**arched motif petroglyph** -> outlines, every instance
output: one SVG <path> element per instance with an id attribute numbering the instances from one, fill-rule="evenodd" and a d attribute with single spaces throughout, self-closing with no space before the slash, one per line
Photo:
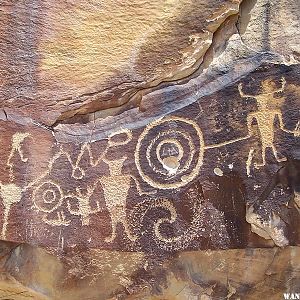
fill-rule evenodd
<path id="1" fill-rule="evenodd" d="M 65 193 L 59 184 L 47 179 L 50 175 L 56 161 L 60 158 L 65 157 L 70 164 L 72 169 L 71 176 L 76 179 L 83 179 L 85 172 L 79 165 L 79 164 L 85 151 L 89 154 L 90 162 L 91 166 L 97 166 L 102 159 L 103 152 L 99 158 L 95 159 L 92 154 L 90 145 L 84 144 L 81 148 L 80 152 L 75 162 L 71 158 L 70 154 L 61 147 L 57 153 L 50 159 L 47 170 L 39 177 L 28 184 L 24 189 L 33 189 L 32 196 L 34 207 L 39 211 L 45 213 L 42 219 L 49 225 L 54 226 L 67 226 L 71 223 L 66 217 L 64 213 L 61 209 L 65 202 L 70 214 L 81 217 L 82 225 L 89 225 L 89 215 L 96 212 L 101 211 L 98 205 L 96 209 L 91 209 L 89 202 L 90 197 L 94 191 L 97 181 L 92 186 L 88 186 L 85 194 L 80 188 L 76 188 L 76 193 Z M 76 200 L 78 204 L 78 209 L 73 209 L 70 203 L 71 200 Z M 56 211 L 57 218 L 48 218 L 48 214 Z"/>
<path id="2" fill-rule="evenodd" d="M 275 109 L 268 107 L 278 101 L 275 97 L 275 93 L 282 93 L 284 90 L 286 85 L 286 81 L 284 77 L 282 77 L 281 82 L 281 88 L 276 88 L 275 82 L 269 79 L 264 80 L 261 84 L 262 90 L 262 94 L 253 95 L 245 94 L 243 91 L 241 82 L 238 86 L 238 90 L 242 98 L 253 98 L 257 101 L 258 109 L 256 112 L 250 113 L 247 117 L 247 126 L 250 137 L 253 134 L 252 129 L 252 123 L 255 119 L 257 121 L 258 129 L 260 134 L 261 146 L 261 152 L 262 163 L 254 163 L 254 166 L 258 168 L 258 167 L 265 166 L 266 162 L 266 149 L 268 148 L 272 149 L 274 156 L 278 162 L 284 161 L 287 159 L 284 157 L 279 157 L 277 150 L 274 144 L 274 124 L 276 117 L 279 121 L 280 127 L 284 132 L 294 134 L 294 136 L 299 136 L 299 129 L 296 124 L 295 130 L 289 130 L 285 128 L 281 111 L 280 109 Z M 252 146 L 249 151 L 248 158 L 246 163 L 247 175 L 250 175 L 250 169 L 252 162 L 255 150 Z"/>
<path id="3" fill-rule="evenodd" d="M 58 183 L 55 183 L 46 179 L 50 174 L 55 162 L 60 158 L 63 157 L 70 163 L 72 170 L 71 176 L 76 179 L 83 179 L 86 171 L 79 166 L 84 153 L 86 152 L 89 158 L 89 162 L 92 167 L 96 167 L 102 162 L 108 163 L 109 162 L 105 157 L 109 148 L 127 144 L 132 138 L 132 133 L 127 130 L 121 130 L 111 135 L 108 139 L 108 143 L 105 149 L 99 157 L 95 158 L 92 153 L 91 146 L 87 144 L 82 145 L 78 156 L 74 162 L 69 153 L 61 146 L 59 150 L 50 160 L 46 172 L 38 178 L 27 185 L 26 189 L 32 188 L 33 192 L 32 195 L 34 206 L 37 210 L 45 213 L 43 220 L 48 224 L 54 226 L 68 226 L 71 220 L 67 220 L 63 211 L 57 211 L 57 219 L 48 219 L 46 215 L 53 212 L 61 207 L 63 203 L 66 203 L 68 211 L 71 215 L 78 216 L 81 218 L 82 225 L 89 225 L 89 216 L 102 210 L 98 202 L 96 202 L 96 208 L 92 209 L 90 203 L 90 199 L 99 183 L 103 186 L 103 179 L 99 178 L 84 191 L 78 187 L 76 188 L 76 192 L 72 192 L 64 193 L 64 192 Z M 117 135 L 121 135 L 126 134 L 126 139 L 121 141 L 114 141 L 112 138 Z M 106 198 L 105 189 L 104 192 L 104 196 L 108 211 L 112 207 L 111 202 Z M 116 165 L 118 161 L 111 161 L 109 167 L 114 169 L 111 163 Z M 112 219 L 117 223 L 118 216 L 115 218 L 112 214 Z M 127 190 L 124 191 L 125 196 L 124 203 L 126 203 Z M 128 225 L 124 223 L 127 232 Z M 73 207 L 74 202 L 76 202 L 76 208 Z M 139 185 L 137 189 L 141 192 Z M 119 220 L 122 223 L 125 219 Z M 106 190 L 109 188 L 105 185 Z"/>
<path id="4" fill-rule="evenodd" d="M 136 177 L 131 174 L 122 174 L 122 167 L 127 157 L 113 160 L 108 159 L 107 154 L 108 150 L 114 147 L 128 144 L 132 139 L 132 133 L 128 130 L 121 130 L 108 136 L 107 146 L 99 157 L 95 158 L 92 153 L 91 146 L 87 144 L 82 145 L 78 156 L 74 162 L 69 153 L 61 146 L 58 152 L 49 161 L 47 170 L 38 178 L 28 184 L 23 190 L 32 189 L 32 197 L 34 208 L 43 213 L 43 221 L 49 225 L 54 226 L 68 226 L 71 220 L 68 220 L 61 208 L 65 203 L 68 212 L 72 215 L 81 217 L 82 226 L 86 226 L 90 224 L 90 215 L 104 210 L 100 206 L 96 201 L 96 207 L 92 209 L 90 203 L 90 199 L 98 185 L 102 186 L 105 203 L 110 214 L 112 229 L 111 237 L 105 238 L 106 242 L 112 242 L 116 236 L 116 227 L 119 222 L 124 226 L 125 232 L 129 239 L 135 241 L 137 237 L 132 234 L 126 216 L 126 199 L 133 180 L 139 195 L 156 193 L 143 191 Z M 85 151 L 88 155 L 91 167 L 96 167 L 102 162 L 108 165 L 110 174 L 96 179 L 93 184 L 89 185 L 85 191 L 77 187 L 74 192 L 64 192 L 59 183 L 53 181 L 48 179 L 56 161 L 63 156 L 70 163 L 72 170 L 71 176 L 76 179 L 82 179 L 85 175 L 85 171 L 79 165 Z M 49 213 L 53 213 L 51 218 L 48 218 Z M 76 207 L 73 206 L 76 201 Z M 56 213 L 57 217 L 53 218 Z M 119 140 L 115 138 L 119 136 Z"/>
<path id="5" fill-rule="evenodd" d="M 103 160 L 103 158 L 106 154 L 108 150 L 111 146 L 118 146 L 119 142 L 110 141 L 109 143 L 102 153 L 97 157 L 95 157 L 91 148 L 91 144 L 85 142 L 80 148 L 79 154 L 75 160 L 72 159 L 70 153 L 64 149 L 61 145 L 59 149 L 49 161 L 48 165 L 47 170 L 36 179 L 30 182 L 26 187 L 27 188 L 32 187 L 42 181 L 46 176 L 50 174 L 50 173 L 53 168 L 54 164 L 58 159 L 63 158 L 67 159 L 72 169 L 72 173 L 71 176 L 75 179 L 83 179 L 86 171 L 81 167 L 80 168 L 80 163 L 85 153 L 87 153 L 88 161 L 91 167 L 97 167 Z M 132 133 L 125 130 L 121 130 L 114 134 L 114 135 L 123 133 L 128 134 L 127 139 L 132 139 Z"/>
<path id="6" fill-rule="evenodd" d="M 151 123 L 144 129 L 137 142 L 135 153 L 135 162 L 140 175 L 144 181 L 154 188 L 163 189 L 172 189 L 182 187 L 192 180 L 198 175 L 200 168 L 203 163 L 204 144 L 202 132 L 196 122 L 182 117 L 171 116 L 157 120 Z M 141 150 L 146 148 L 146 160 L 142 161 L 144 152 Z M 159 181 L 157 174 L 163 176 L 163 180 Z M 158 165 L 156 161 L 160 163 Z"/>

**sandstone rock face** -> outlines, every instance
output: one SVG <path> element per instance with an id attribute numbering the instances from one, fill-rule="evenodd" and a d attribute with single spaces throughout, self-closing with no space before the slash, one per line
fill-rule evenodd
<path id="1" fill-rule="evenodd" d="M 5 1 L 0 4 L 1 63 L 0 100 L 1 162 L 0 185 L 1 267 L 0 294 L 3 299 L 198 299 L 262 299 L 267 295 L 272 299 L 283 299 L 285 293 L 299 293 L 300 193 L 300 116 L 299 9 L 297 1 L 274 1 L 270 0 L 178 1 L 46 1 Z"/>

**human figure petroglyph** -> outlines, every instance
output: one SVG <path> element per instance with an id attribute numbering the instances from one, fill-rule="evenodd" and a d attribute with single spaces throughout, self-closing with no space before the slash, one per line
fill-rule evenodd
<path id="1" fill-rule="evenodd" d="M 20 132 L 16 132 L 12 137 L 11 146 L 11 150 L 6 164 L 9 169 L 9 173 L 10 183 L 0 183 L 0 194 L 4 207 L 3 220 L 2 231 L 1 233 L 3 238 L 5 238 L 8 224 L 8 220 L 10 211 L 12 205 L 21 201 L 23 190 L 25 189 L 12 182 L 14 179 L 13 173 L 13 169 L 14 165 L 12 161 L 13 158 L 17 153 L 23 162 L 27 162 L 29 160 L 24 155 L 22 148 L 22 144 L 25 139 L 31 135 L 25 132 L 26 133 Z"/>
<path id="2" fill-rule="evenodd" d="M 13 172 L 13 166 L 12 159 L 16 153 L 19 154 L 20 157 L 23 162 L 27 162 L 29 158 L 25 158 L 24 155 L 22 148 L 22 144 L 25 139 L 26 138 L 30 136 L 30 134 L 25 132 L 26 133 L 16 132 L 13 136 L 12 138 L 11 149 L 7 162 L 7 166 L 9 167 L 9 174 L 11 181 L 14 179 Z"/>
<path id="3" fill-rule="evenodd" d="M 84 154 L 87 153 L 91 167 L 95 167 L 99 165 L 107 151 L 108 147 L 97 157 L 94 156 L 92 152 L 91 145 L 85 142 L 81 147 L 77 158 L 73 160 L 69 152 L 65 150 L 61 145 L 59 149 L 49 161 L 47 170 L 37 178 L 26 185 L 25 190 L 33 188 L 33 201 L 36 209 L 45 213 L 42 219 L 49 225 L 54 226 L 68 226 L 71 222 L 61 210 L 64 201 L 65 201 L 70 214 L 81 217 L 82 225 L 89 225 L 89 215 L 100 211 L 99 202 L 96 203 L 96 209 L 92 209 L 89 202 L 92 195 L 97 184 L 97 180 L 93 185 L 87 187 L 87 191 L 83 192 L 80 188 L 76 188 L 76 193 L 64 193 L 59 184 L 57 183 L 49 182 L 52 184 L 50 189 L 46 189 L 45 185 L 49 183 L 45 178 L 49 177 L 56 161 L 62 157 L 66 158 L 70 164 L 72 172 L 71 176 L 75 179 L 79 180 L 85 177 L 85 170 L 79 166 Z M 54 212 L 51 219 L 48 218 L 47 214 L 56 210 L 57 219 L 53 218 Z M 71 199 L 76 200 L 78 209 L 72 208 L 71 203 L 70 204 Z M 51 201 L 45 199 L 45 196 L 51 197 L 57 196 L 57 197 Z M 52 207 L 50 211 L 44 209 L 52 203 Z M 37 196 L 40 190 L 44 193 L 38 197 Z M 41 202 L 38 205 L 37 201 Z"/>
<path id="4" fill-rule="evenodd" d="M 90 203 L 90 198 L 94 192 L 98 182 L 97 180 L 92 186 L 88 186 L 86 192 L 83 192 L 78 186 L 76 189 L 76 193 L 71 192 L 65 193 L 59 185 L 49 180 L 43 182 L 34 189 L 32 196 L 33 198 L 34 208 L 42 212 L 47 213 L 42 217 L 43 221 L 49 225 L 54 226 L 67 226 L 70 224 L 71 220 L 68 219 L 62 209 L 64 201 L 67 205 L 68 211 L 71 215 L 80 216 L 82 225 L 89 225 L 89 216 L 100 211 L 101 210 L 100 206 L 98 202 L 96 202 L 96 208 L 92 210 Z M 52 216 L 48 217 L 51 212 Z M 76 204 L 76 208 L 72 207 Z"/>
<path id="5" fill-rule="evenodd" d="M 131 177 L 130 175 L 122 175 L 122 167 L 126 157 L 117 160 L 109 161 L 105 160 L 109 167 L 110 175 L 101 177 L 100 182 L 102 186 L 104 191 L 104 195 L 106 206 L 110 214 L 112 230 L 111 236 L 105 239 L 106 242 L 112 242 L 116 237 L 116 227 L 119 222 L 124 225 L 125 232 L 130 240 L 135 241 L 137 238 L 137 236 L 133 235 L 130 230 L 127 222 L 126 215 L 126 201 L 129 189 L 130 189 Z"/>
<path id="6" fill-rule="evenodd" d="M 183 117 L 171 116 L 165 117 L 151 123 L 144 129 L 139 137 L 135 154 L 135 160 L 141 176 L 137 178 L 130 173 L 126 174 L 126 161 L 129 157 L 120 155 L 116 160 L 108 155 L 108 150 L 114 148 L 115 154 L 118 146 L 127 145 L 132 139 L 132 131 L 126 130 L 112 134 L 105 140 L 96 145 L 85 143 L 81 145 L 79 152 L 73 155 L 67 147 L 74 147 L 62 145 L 58 146 L 49 161 L 48 166 L 39 177 L 34 179 L 21 189 L 14 203 L 20 201 L 22 193 L 29 188 L 34 202 L 45 198 L 48 204 L 54 204 L 50 198 L 56 194 L 55 190 L 60 192 L 57 204 L 50 210 L 45 209 L 40 204 L 35 207 L 43 213 L 42 220 L 52 226 L 68 226 L 72 220 L 72 216 L 81 221 L 81 226 L 87 226 L 95 220 L 90 217 L 105 208 L 100 208 L 100 202 L 95 201 L 97 207 L 92 207 L 91 200 L 97 185 L 104 190 L 102 196 L 111 220 L 111 234 L 106 238 L 106 242 L 113 242 L 117 234 L 117 225 L 122 225 L 125 233 L 129 240 L 133 241 L 137 239 L 136 231 L 133 232 L 127 210 L 127 199 L 130 189 L 136 189 L 139 195 L 147 194 L 141 188 L 139 180 L 144 180 L 143 186 L 148 184 L 155 189 L 172 189 L 176 192 L 197 177 L 203 162 L 204 150 L 220 147 L 247 139 L 253 134 L 252 121 L 257 121 L 262 142 L 267 141 L 263 145 L 272 149 L 277 160 L 284 159 L 275 155 L 273 122 L 277 117 L 281 127 L 284 131 L 298 135 L 300 126 L 298 121 L 294 132 L 284 128 L 280 110 L 271 109 L 266 102 L 267 96 L 275 101 L 274 94 L 283 91 L 285 83 L 283 79 L 281 89 L 265 91 L 261 94 L 252 96 L 243 94 L 242 86 L 238 87 L 242 97 L 254 97 L 259 105 L 258 111 L 248 114 L 247 123 L 248 135 L 243 137 L 217 144 L 205 145 L 201 130 L 196 122 Z M 157 239 L 167 244 L 187 240 L 187 235 L 171 237 L 165 235 L 161 229 L 165 227 L 165 223 L 174 223 L 178 212 L 170 199 L 161 200 L 152 198 L 153 202 L 150 207 L 160 207 L 170 212 L 170 218 L 160 218 L 154 225 L 154 232 Z M 43 185 L 52 177 L 51 169 L 57 169 L 58 164 L 67 165 L 67 171 L 72 181 L 72 191 L 66 189 L 61 182 L 53 182 L 51 189 Z M 7 161 L 12 174 L 13 170 L 14 155 L 18 155 L 23 162 L 27 161 L 26 155 L 22 151 L 23 140 L 29 135 L 24 134 L 13 138 L 11 156 Z M 104 176 L 97 175 L 87 187 L 81 188 L 81 184 L 85 184 L 84 180 L 90 169 L 106 163 L 109 173 Z M 199 215 L 195 217 L 191 228 L 196 228 L 200 221 L 199 211 L 195 208 L 195 212 Z M 257 150 L 252 147 L 249 152 L 247 164 L 251 165 L 253 153 Z M 262 128 L 263 124 L 271 128 L 272 134 L 268 135 Z M 2 198 L 10 194 L 9 190 L 4 187 L 1 191 Z M 41 197 L 37 195 L 37 188 L 45 188 Z M 100 143 L 101 153 L 96 155 L 94 150 Z M 261 165 L 265 164 L 265 151 L 261 151 L 263 161 Z M 149 143 L 141 145 L 145 138 L 149 139 Z M 10 205 L 7 205 L 6 215 L 9 214 Z M 147 160 L 149 166 L 145 171 L 144 167 Z M 120 134 L 126 135 L 120 142 Z M 61 158 L 63 162 L 54 163 Z"/>
<path id="7" fill-rule="evenodd" d="M 106 157 L 103 158 L 103 161 L 108 165 L 110 174 L 107 176 L 102 176 L 99 180 L 101 184 L 103 189 L 106 206 L 110 214 L 111 221 L 112 231 L 111 235 L 104 240 L 109 243 L 113 242 L 116 237 L 116 231 L 118 222 L 123 225 L 127 236 L 131 241 L 135 241 L 138 237 L 131 232 L 127 219 L 126 208 L 126 201 L 131 184 L 133 179 L 139 195 L 148 194 L 153 194 L 153 192 L 146 192 L 142 190 L 138 181 L 134 175 L 130 174 L 123 174 L 122 171 L 123 165 L 127 157 L 125 156 L 119 159 L 110 160 Z M 131 140 L 132 136 L 130 131 L 123 131 L 122 133 L 128 134 L 125 141 L 117 142 L 113 142 L 112 139 L 115 135 L 120 134 L 120 133 L 116 133 L 110 136 L 108 143 L 108 148 L 110 148 L 119 145 L 125 145 Z"/>
<path id="8" fill-rule="evenodd" d="M 94 192 L 98 182 L 97 180 L 93 186 L 89 186 L 87 187 L 87 191 L 84 193 L 81 189 L 77 187 L 76 190 L 76 194 L 72 193 L 67 194 L 64 198 L 65 198 L 67 202 L 68 210 L 72 215 L 80 216 L 81 218 L 82 225 L 89 225 L 90 223 L 90 215 L 101 211 L 102 210 L 99 204 L 99 202 L 96 202 L 96 208 L 92 209 L 90 203 L 90 199 Z M 77 209 L 72 208 L 72 204 L 71 202 L 72 200 L 76 200 L 77 204 Z"/>
<path id="9" fill-rule="evenodd" d="M 133 180 L 139 194 L 152 194 L 153 192 L 148 193 L 142 190 L 136 177 L 132 175 L 122 175 L 122 169 L 124 160 L 110 160 L 106 157 L 109 149 L 118 146 L 125 145 L 131 141 L 132 137 L 131 131 L 127 130 L 121 130 L 110 135 L 105 149 L 97 158 L 92 154 L 91 145 L 86 143 L 82 145 L 79 154 L 75 160 L 72 159 L 70 154 L 61 146 L 58 151 L 49 161 L 47 170 L 38 178 L 28 184 L 25 188 L 25 190 L 33 188 L 33 197 L 34 207 L 40 211 L 46 213 L 42 219 L 48 224 L 54 226 L 68 226 L 70 222 L 62 211 L 63 205 L 66 202 L 67 210 L 71 215 L 80 216 L 83 227 L 90 224 L 90 215 L 103 210 L 97 201 L 95 209 L 91 207 L 90 199 L 94 192 L 98 183 L 100 183 L 104 191 L 104 198 L 106 206 L 110 213 L 113 231 L 112 238 L 108 238 L 107 241 L 113 241 L 116 235 L 116 224 L 119 223 L 123 224 L 127 235 L 132 241 L 137 238 L 130 233 L 126 218 L 126 200 L 129 189 Z M 102 161 L 108 165 L 110 172 L 110 176 L 103 176 L 99 178 L 91 185 L 89 185 L 85 191 L 78 186 L 74 192 L 64 192 L 58 183 L 55 183 L 48 179 L 56 161 L 62 157 L 66 158 L 70 164 L 72 169 L 71 176 L 77 180 L 85 177 L 85 170 L 79 165 L 85 152 L 88 154 L 89 162 L 92 167 L 97 167 Z M 112 197 L 110 191 L 117 187 L 113 184 L 117 181 L 119 193 Z M 125 140 L 118 141 L 113 138 L 119 136 L 125 135 Z M 52 217 L 50 220 L 46 215 L 52 213 Z M 56 211 L 57 219 L 53 218 Z"/>
<path id="10" fill-rule="evenodd" d="M 261 151 L 262 163 L 254 163 L 254 166 L 258 168 L 258 167 L 265 166 L 266 162 L 266 149 L 271 148 L 275 158 L 279 162 L 286 161 L 286 157 L 279 157 L 277 150 L 274 144 L 274 123 L 277 117 L 280 125 L 280 129 L 288 133 L 291 133 L 298 137 L 298 131 L 296 130 L 292 131 L 285 128 L 281 111 L 280 109 L 274 109 L 270 108 L 270 105 L 277 102 L 279 100 L 275 96 L 276 93 L 282 93 L 284 90 L 286 85 L 286 81 L 284 77 L 282 77 L 281 82 L 281 88 L 276 88 L 275 82 L 270 79 L 264 80 L 261 84 L 262 90 L 262 94 L 253 95 L 245 94 L 242 89 L 242 83 L 239 84 L 238 87 L 239 92 L 242 98 L 254 98 L 256 101 L 259 109 L 255 112 L 250 113 L 247 117 L 247 126 L 250 137 L 253 133 L 252 128 L 252 123 L 255 119 L 257 122 L 261 143 Z M 247 161 L 247 175 L 251 174 L 250 173 L 250 168 L 255 150 L 253 147 L 251 147 L 249 153 Z"/>
<path id="11" fill-rule="evenodd" d="M 1 231 L 2 238 L 6 238 L 6 234 L 8 222 L 9 213 L 12 205 L 21 201 L 22 195 L 22 190 L 20 187 L 13 183 L 5 184 L 0 183 L 0 194 L 3 202 L 4 208 L 4 214 L 3 218 L 2 233 Z"/>

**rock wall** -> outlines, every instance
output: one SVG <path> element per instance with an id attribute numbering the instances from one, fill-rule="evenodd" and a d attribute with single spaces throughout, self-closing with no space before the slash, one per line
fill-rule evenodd
<path id="1" fill-rule="evenodd" d="M 199 299 L 261 299 L 267 295 L 273 299 L 283 299 L 283 293 L 300 293 L 299 279 L 300 207 L 300 119 L 299 6 L 297 1 L 250 0 L 194 1 L 94 1 L 61 1 L 37 0 L 33 1 L 3 1 L 0 5 L 0 104 L 0 192 L 1 268 L 0 295 L 12 299 Z"/>

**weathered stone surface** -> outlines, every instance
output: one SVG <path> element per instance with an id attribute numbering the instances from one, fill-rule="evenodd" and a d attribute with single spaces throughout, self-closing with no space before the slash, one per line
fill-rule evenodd
<path id="1" fill-rule="evenodd" d="M 299 61 L 299 11 L 299 3 L 295 1 L 279 0 L 281 1 L 270 1 L 266 0 L 254 1 L 243 1 L 241 8 L 241 15 L 238 26 L 242 41 L 250 48 L 256 51 L 270 51 L 280 54 L 287 63 L 291 63 Z"/>
<path id="2" fill-rule="evenodd" d="M 282 299 L 284 292 L 299 293 L 300 193 L 300 118 L 299 13 L 297 1 L 185 1 L 62 1 L 4 2 L 0 4 L 0 53 L 0 104 L 0 171 L 0 226 L 3 243 L 0 297 L 70 299 L 262 299 L 267 293 L 271 299 Z"/>
<path id="3" fill-rule="evenodd" d="M 184 252 L 168 258 L 157 257 L 151 257 L 141 253 L 107 251 L 103 250 L 89 250 L 82 252 L 74 250 L 67 260 L 61 262 L 43 251 L 24 245 L 15 248 L 8 259 L 2 259 L 3 268 L 12 283 L 6 291 L 5 280 L 1 280 L 0 295 L 15 299 L 27 299 L 30 294 L 33 299 L 164 299 L 172 300 L 191 299 L 262 299 L 267 294 L 272 299 L 283 299 L 283 293 L 290 293 L 299 290 L 299 276 L 300 258 L 299 247 L 255 249 L 241 249 L 217 251 L 204 251 Z M 33 293 L 28 287 L 32 287 L 41 294 Z M 10 292 L 13 288 L 19 292 Z M 17 283 L 19 290 L 15 288 Z"/>
<path id="4" fill-rule="evenodd" d="M 15 113 L 50 126 L 58 120 L 69 118 L 78 114 L 119 107 L 123 105 L 141 89 L 156 85 L 163 81 L 168 81 L 187 76 L 199 66 L 205 53 L 212 42 L 213 34 L 228 16 L 238 13 L 240 0 L 205 1 L 173 0 L 165 2 L 157 1 L 99 1 L 89 0 L 84 2 L 78 1 L 48 1 L 18 2 L 4 1 L 1 5 L 1 51 L 4 55 L 1 61 L 1 75 L 2 81 L 1 100 L 5 105 L 7 114 Z M 137 105 L 135 99 L 128 106 Z"/>

